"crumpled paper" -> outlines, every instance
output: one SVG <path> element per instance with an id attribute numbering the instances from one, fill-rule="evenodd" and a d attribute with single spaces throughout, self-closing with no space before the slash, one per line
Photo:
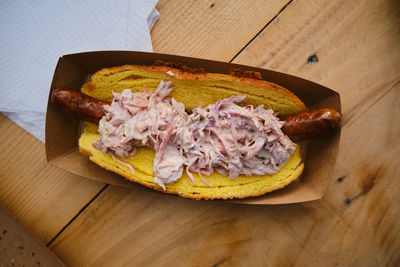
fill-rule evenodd
<path id="1" fill-rule="evenodd" d="M 0 111 L 20 126 L 43 142 L 45 135 L 45 116 L 48 93 L 55 68 L 59 57 L 66 54 L 89 51 L 104 50 L 127 50 L 152 51 L 150 31 L 156 21 L 161 17 L 155 7 L 159 0 L 127 0 L 111 1 L 103 0 L 91 1 L 87 0 L 75 1 L 54 0 L 42 1 L 16 0 L 5 0 L 0 2 L 0 49 L 2 53 L 0 60 Z"/>

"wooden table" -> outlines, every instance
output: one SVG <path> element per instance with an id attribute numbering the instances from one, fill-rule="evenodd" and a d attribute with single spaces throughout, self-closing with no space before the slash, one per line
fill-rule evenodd
<path id="1" fill-rule="evenodd" d="M 125 189 L 95 182 L 67 173 L 46 164 L 44 145 L 4 117 L 0 115 L 0 202 L 18 218 L 68 266 L 157 266 L 161 265 L 178 266 L 333 266 L 398 266 L 400 259 L 400 174 L 400 3 L 396 0 L 309 0 L 229 1 L 218 0 L 196 1 L 177 1 L 161 0 L 157 6 L 162 16 L 152 31 L 154 51 L 226 61 L 267 68 L 292 74 L 323 84 L 341 93 L 344 116 L 341 144 L 335 173 L 322 200 L 302 204 L 270 206 L 242 206 L 222 202 L 192 201 L 139 189 Z M 318 59 L 312 65 L 307 59 L 313 55 Z"/>

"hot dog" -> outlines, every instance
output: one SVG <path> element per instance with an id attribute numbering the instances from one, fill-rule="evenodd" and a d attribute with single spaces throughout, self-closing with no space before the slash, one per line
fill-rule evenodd
<path id="1" fill-rule="evenodd" d="M 103 101 L 89 96 L 80 92 L 65 88 L 60 88 L 53 91 L 51 98 L 52 102 L 56 105 L 60 107 L 64 112 L 81 120 L 90 122 L 98 124 L 100 120 L 106 112 L 103 106 L 109 105 L 109 102 Z"/>
<path id="2" fill-rule="evenodd" d="M 282 130 L 292 141 L 301 141 L 321 137 L 330 130 L 337 128 L 339 126 L 342 115 L 338 111 L 333 108 L 320 108 L 307 111 L 304 111 L 297 114 L 285 117 L 281 119 L 284 123 Z M 53 91 L 52 96 L 52 102 L 61 108 L 65 112 L 81 120 L 98 124 L 100 120 L 106 113 L 104 106 L 110 106 L 109 102 L 96 99 L 80 92 L 65 88 L 58 88 Z"/>
<path id="3" fill-rule="evenodd" d="M 236 72 L 231 75 L 211 74 L 173 65 L 149 66 L 128 65 L 103 69 L 93 75 L 91 81 L 83 85 L 82 93 L 63 88 L 54 90 L 51 100 L 68 114 L 97 125 L 87 125 L 79 141 L 80 151 L 100 166 L 117 173 L 133 181 L 154 189 L 195 199 L 223 199 L 256 196 L 284 187 L 300 175 L 304 167 L 300 157 L 299 146 L 292 142 L 321 136 L 329 130 L 338 126 L 342 115 L 335 110 L 328 108 L 310 111 L 305 111 L 305 106 L 294 94 L 279 85 L 259 80 L 257 75 L 234 76 L 241 73 Z M 274 116 L 274 112 L 281 115 L 281 120 Z M 171 80 L 168 82 L 159 84 L 160 80 Z M 197 108 L 200 103 L 203 107 Z"/>
<path id="4" fill-rule="evenodd" d="M 339 126 L 342 116 L 342 114 L 333 108 L 320 108 L 302 112 L 294 115 L 284 117 L 281 119 L 285 122 L 282 128 L 282 130 L 285 134 L 289 136 L 291 140 L 296 141 L 301 141 L 320 137 Z"/>

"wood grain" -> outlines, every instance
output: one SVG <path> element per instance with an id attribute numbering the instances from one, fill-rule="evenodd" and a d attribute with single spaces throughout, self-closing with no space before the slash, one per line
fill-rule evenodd
<path id="1" fill-rule="evenodd" d="M 157 22 L 152 31 L 152 39 L 154 51 L 158 52 L 211 59 L 225 61 L 229 61 L 290 1 L 286 0 L 258 0 L 242 1 L 214 0 L 198 1 L 194 0 L 186 1 L 161 0 L 157 7 L 161 14 L 161 20 Z"/>
<path id="2" fill-rule="evenodd" d="M 376 163 L 383 164 L 375 176 L 368 176 L 373 165 L 366 168 L 366 162 L 381 157 L 386 143 L 391 142 L 400 135 L 400 123 L 393 125 L 391 118 L 383 119 L 373 114 L 392 113 L 394 117 L 400 116 L 400 86 L 392 89 L 354 123 L 344 128 L 343 145 L 347 145 L 349 154 L 346 161 L 353 166 L 355 171 L 340 183 L 332 181 L 327 193 L 327 198 L 345 194 L 351 199 L 350 203 L 341 200 L 333 206 L 324 201 L 320 201 L 296 205 L 264 206 L 245 206 L 228 204 L 223 202 L 192 201 L 139 190 L 132 191 L 111 186 L 97 199 L 83 213 L 50 247 L 67 264 L 73 266 L 104 266 L 115 265 L 144 266 L 224 266 L 239 265 L 264 266 L 266 262 L 272 266 L 330 266 L 337 265 L 358 266 L 395 265 L 400 259 L 400 226 L 396 223 L 400 218 L 399 196 L 400 184 L 400 161 L 396 154 L 400 147 L 400 143 L 392 143 L 394 149 Z M 359 151 L 354 150 L 354 135 L 358 136 L 357 144 L 365 144 L 374 136 L 375 145 Z M 370 131 L 368 135 L 360 135 L 366 129 Z M 356 197 L 361 192 L 365 195 Z M 378 135 L 386 137 L 378 139 Z"/>
<path id="3" fill-rule="evenodd" d="M 338 162 L 346 171 L 333 178 L 322 201 L 293 205 L 267 206 L 242 206 L 220 202 L 192 201 L 136 189 L 130 190 L 109 186 L 55 240 L 50 247 L 66 264 L 73 266 L 108 266 L 112 265 L 145 266 L 230 266 L 234 265 L 257 266 L 395 266 L 400 260 L 400 228 L 397 223 L 400 215 L 399 200 L 400 162 L 396 154 L 400 149 L 398 139 L 400 135 L 400 103 L 399 70 L 400 54 L 399 1 L 307 1 L 293 0 L 279 15 L 234 61 L 238 63 L 265 67 L 298 75 L 329 86 L 341 93 L 345 116 Z M 265 7 L 260 1 L 249 4 L 245 1 L 229 2 L 225 1 L 199 2 L 160 1 L 158 6 L 163 17 L 152 31 L 155 51 L 223 60 L 231 60 L 286 3 L 280 1 L 269 1 Z M 0 169 L 5 170 L 6 178 L 0 181 L 0 202 L 12 208 L 23 221 L 46 240 L 78 210 L 96 190 L 92 190 L 92 182 L 65 174 L 58 170 L 46 172 L 42 151 L 35 160 L 24 156 L 23 149 L 35 152 L 40 148 L 23 130 L 7 130 L 15 125 L 3 118 L 0 122 L 0 126 L 7 143 L 0 145 L 9 155 L 0 159 Z M 19 167 L 9 166 L 10 161 L 19 163 L 23 170 L 32 169 L 34 175 L 15 176 Z M 315 64 L 307 64 L 307 58 L 315 54 L 319 61 Z"/>
<path id="4" fill-rule="evenodd" d="M 0 203 L 14 214 L 31 231 L 45 244 L 51 240 L 79 211 L 87 202 L 91 200 L 104 185 L 77 176 L 48 165 L 45 158 L 45 150 L 43 144 L 4 116 L 0 114 L 0 130 L 1 136 L 0 149 L 2 152 L 0 155 Z"/>
<path id="5" fill-rule="evenodd" d="M 365 110 L 395 84 L 400 80 L 400 55 L 399 51 L 400 33 L 400 2 L 395 0 L 358 0 L 354 1 L 338 0 L 322 0 L 320 1 L 293 1 L 282 14 L 253 41 L 246 48 L 233 62 L 238 63 L 273 69 L 305 78 L 322 84 L 339 92 L 341 96 L 346 123 L 352 121 Z M 308 64 L 308 58 L 313 55 L 318 58 L 318 62 L 314 64 Z"/>
<path id="6" fill-rule="evenodd" d="M 299 75 L 327 85 L 341 92 L 346 120 L 344 125 L 338 162 L 348 173 L 332 179 L 323 201 L 294 205 L 268 206 L 242 206 L 218 202 L 192 201 L 150 192 L 131 191 L 110 186 L 50 246 L 66 263 L 75 266 L 142 265 L 191 266 L 229 266 L 233 265 L 260 266 L 381 266 L 396 266 L 400 259 L 400 229 L 396 223 L 400 217 L 399 198 L 400 161 L 395 153 L 400 150 L 397 140 L 400 135 L 400 94 L 398 64 L 399 54 L 397 9 L 392 2 L 354 1 L 293 1 L 235 61 L 239 63 L 269 67 Z M 315 53 L 320 61 L 314 65 L 307 64 L 307 57 Z"/>
<path id="7" fill-rule="evenodd" d="M 337 197 L 337 201 L 331 205 L 342 209 L 343 203 L 349 204 L 365 195 L 375 184 L 377 177 L 383 174 L 382 164 L 387 163 L 388 149 L 398 136 L 392 135 L 390 141 L 384 143 L 380 142 L 383 137 L 379 132 L 369 137 L 368 142 L 359 135 L 363 133 L 370 135 L 370 127 L 380 128 L 380 121 L 389 120 L 396 126 L 399 122 L 393 114 L 397 107 L 393 104 L 384 112 L 369 115 L 382 119 L 375 121 L 375 125 L 365 122 L 361 126 L 357 118 L 363 115 L 373 104 L 390 91 L 398 89 L 400 78 L 400 27 L 400 1 L 321 1 L 315 2 L 295 1 L 242 52 L 233 62 L 238 63 L 255 65 L 287 72 L 322 83 L 341 93 L 344 113 L 344 123 L 338 163 L 350 172 L 356 181 L 348 195 L 327 192 L 325 199 L 330 202 Z M 383 155 L 376 159 L 372 157 L 359 157 L 380 150 Z M 319 60 L 317 64 L 308 64 L 307 59 L 310 55 L 316 55 Z M 348 126 L 353 123 L 358 126 L 349 132 Z M 283 32 L 287 34 L 284 39 L 279 33 Z M 344 184 L 351 180 L 343 177 Z M 272 48 L 266 52 L 265 46 Z M 373 159 L 370 164 L 366 159 Z M 334 180 L 334 184 L 340 183 Z"/>
<path id="8" fill-rule="evenodd" d="M 292 206 L 268 207 L 235 206 L 221 202 L 194 201 L 176 198 L 156 193 L 145 194 L 141 191 L 131 191 L 111 186 L 50 246 L 68 266 L 107 266 L 111 265 L 148 266 L 211 266 L 221 264 L 244 263 L 261 266 L 267 257 L 272 259 L 271 263 L 283 260 L 288 256 L 283 254 L 281 248 L 295 251 L 301 249 L 302 241 L 301 236 L 306 237 L 306 233 L 312 229 L 315 221 L 313 208 Z M 329 220 L 331 230 L 340 221 L 333 213 L 329 215 L 334 217 Z M 290 218 L 301 221 L 297 225 L 300 229 L 286 221 Z M 324 209 L 320 209 L 322 213 L 326 213 Z M 273 246 L 267 243 L 274 242 Z M 342 222 L 343 227 L 348 227 Z M 251 259 L 246 257 L 252 255 Z"/>
<path id="9" fill-rule="evenodd" d="M 329 209 L 333 211 L 356 230 L 354 235 L 359 237 L 362 248 L 356 246 L 353 252 L 356 256 L 363 258 L 365 253 L 362 249 L 367 249 L 370 253 L 374 253 L 373 262 L 377 264 L 390 263 L 394 265 L 400 261 L 400 228 L 397 223 L 400 217 L 400 208 L 397 204 L 400 200 L 400 161 L 398 154 L 400 147 L 398 140 L 400 136 L 400 100 L 400 83 L 388 91 L 380 100 L 357 119 L 353 124 L 344 126 L 342 133 L 344 137 L 341 142 L 338 162 L 351 170 L 347 175 L 333 178 L 323 200 L 329 205 Z M 362 263 L 366 266 L 369 262 L 367 257 Z M 376 253 L 380 251 L 385 253 Z"/>

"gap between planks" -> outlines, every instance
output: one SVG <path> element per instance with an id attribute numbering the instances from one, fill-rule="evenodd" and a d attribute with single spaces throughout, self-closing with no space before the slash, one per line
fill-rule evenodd
<path id="1" fill-rule="evenodd" d="M 236 55 L 228 62 L 232 63 L 250 44 L 269 26 L 287 7 L 295 0 L 290 0 L 285 4 L 271 20 L 267 22 L 267 24 L 263 27 L 261 29 L 244 47 L 240 49 Z"/>
<path id="2" fill-rule="evenodd" d="M 98 198 L 103 191 L 110 185 L 108 184 L 107 184 L 102 188 L 101 188 L 97 194 L 81 208 L 77 214 L 58 232 L 46 245 L 48 247 L 52 244 L 63 231 L 77 218 L 78 218 L 81 213 L 94 201 Z"/>
<path id="3" fill-rule="evenodd" d="M 391 85 L 386 91 L 385 91 L 374 101 L 369 105 L 364 110 L 354 117 L 351 116 L 351 115 L 346 119 L 345 117 L 344 120 L 342 122 L 342 127 L 345 125 L 350 125 L 354 122 L 367 111 L 371 108 L 378 102 L 394 88 L 399 84 L 400 84 L 400 80 Z M 356 109 L 360 105 L 358 104 L 354 106 L 348 113 L 349 114 L 352 114 L 352 111 Z"/>

